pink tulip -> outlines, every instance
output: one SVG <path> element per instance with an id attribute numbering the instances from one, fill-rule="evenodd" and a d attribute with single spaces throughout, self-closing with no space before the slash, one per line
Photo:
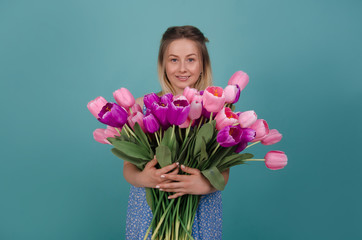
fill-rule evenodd
<path id="1" fill-rule="evenodd" d="M 220 131 L 222 129 L 227 126 L 232 125 L 233 125 L 236 123 L 238 123 L 238 116 L 234 113 L 232 112 L 230 108 L 226 107 L 225 107 L 219 112 L 218 112 L 215 118 L 216 122 L 216 129 Z"/>
<path id="2" fill-rule="evenodd" d="M 255 112 L 251 110 L 250 111 L 246 111 L 239 114 L 239 120 L 238 118 L 239 124 L 240 124 L 242 128 L 247 128 L 254 124 L 257 119 L 257 116 Z"/>
<path id="3" fill-rule="evenodd" d="M 212 87 L 207 87 L 203 94 L 203 105 L 206 110 L 210 112 L 218 112 L 224 107 L 225 101 L 225 97 L 223 89 L 221 87 L 211 86 Z"/>
<path id="4" fill-rule="evenodd" d="M 95 140 L 103 144 L 110 144 L 110 142 L 106 139 L 109 137 L 119 136 L 118 132 L 113 127 L 109 126 L 107 126 L 107 129 L 97 129 L 93 132 L 93 136 Z"/>
<path id="5" fill-rule="evenodd" d="M 178 126 L 181 128 L 188 128 L 190 124 L 190 119 L 188 118 L 180 125 Z"/>
<path id="6" fill-rule="evenodd" d="M 266 167 L 272 170 L 276 170 L 284 168 L 287 164 L 287 157 L 285 153 L 281 151 L 269 151 L 265 156 L 265 163 Z"/>
<path id="7" fill-rule="evenodd" d="M 139 112 L 143 113 L 141 106 L 139 104 L 135 103 L 130 109 L 132 113 Z"/>
<path id="8" fill-rule="evenodd" d="M 138 123 L 143 131 L 146 132 L 143 121 L 143 117 L 144 117 L 143 113 L 136 111 L 137 112 L 133 112 L 129 117 L 128 115 L 128 123 L 131 128 L 134 129 L 134 126 L 136 122 Z"/>
<path id="9" fill-rule="evenodd" d="M 240 88 L 239 86 L 235 84 L 236 85 L 230 85 L 226 86 L 224 90 L 225 96 L 225 102 L 228 103 L 232 104 L 236 103 L 239 99 L 240 95 Z"/>
<path id="10" fill-rule="evenodd" d="M 199 92 L 198 91 L 198 90 L 194 88 L 191 88 L 187 86 L 184 90 L 183 93 L 183 97 L 184 95 L 190 104 L 193 100 L 194 95 Z"/>
<path id="11" fill-rule="evenodd" d="M 256 142 L 262 140 L 265 136 L 269 134 L 269 128 L 267 122 L 263 119 L 257 119 L 254 124 L 252 124 L 249 128 L 253 129 L 257 132 L 256 133 L 254 140 L 252 140 L 252 142 Z"/>
<path id="12" fill-rule="evenodd" d="M 192 121 L 193 120 L 200 118 L 202 111 L 202 103 L 195 100 L 196 101 L 192 101 L 190 105 L 190 108 L 189 117 Z"/>
<path id="13" fill-rule="evenodd" d="M 198 92 L 193 96 L 192 101 L 195 101 L 202 102 L 202 97 L 203 99 L 202 95 Z"/>
<path id="14" fill-rule="evenodd" d="M 240 91 L 241 91 L 245 88 L 249 81 L 249 77 L 245 72 L 241 71 L 238 71 L 234 73 L 230 79 L 229 78 L 228 85 L 231 85 L 236 84 L 240 87 Z"/>
<path id="15" fill-rule="evenodd" d="M 264 145 L 270 145 L 274 144 L 278 142 L 282 139 L 282 134 L 279 133 L 278 130 L 274 129 L 272 129 L 268 132 L 270 133 L 262 139 L 261 142 Z"/>
<path id="16" fill-rule="evenodd" d="M 133 96 L 129 90 L 125 88 L 121 88 L 112 93 L 114 97 L 114 98 L 118 104 L 128 110 L 129 108 L 135 104 L 135 100 Z"/>
<path id="17" fill-rule="evenodd" d="M 95 117 L 98 119 L 99 117 L 98 115 L 101 110 L 103 107 L 103 106 L 107 104 L 107 101 L 102 97 L 100 96 L 95 99 L 91 101 L 87 104 L 87 107 L 89 110 L 93 115 Z"/>

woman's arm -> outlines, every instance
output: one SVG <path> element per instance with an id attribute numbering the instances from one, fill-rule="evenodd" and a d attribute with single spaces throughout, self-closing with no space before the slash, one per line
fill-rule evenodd
<path id="1" fill-rule="evenodd" d="M 161 190 L 167 192 L 172 192 L 176 193 L 170 196 L 169 195 L 169 199 L 176 198 L 181 196 L 185 194 L 202 195 L 208 194 L 217 191 L 210 183 L 202 174 L 198 169 L 181 166 L 181 170 L 191 175 L 178 175 L 164 174 L 163 178 L 168 180 L 172 180 L 174 182 L 167 182 L 156 185 Z M 224 171 L 223 170 L 222 175 L 224 176 L 225 184 L 227 184 L 230 170 L 228 169 Z"/>

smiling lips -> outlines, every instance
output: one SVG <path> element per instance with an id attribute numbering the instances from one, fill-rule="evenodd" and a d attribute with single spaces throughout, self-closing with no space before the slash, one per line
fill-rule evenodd
<path id="1" fill-rule="evenodd" d="M 177 79 L 181 81 L 186 81 L 191 77 L 189 76 L 176 76 Z"/>

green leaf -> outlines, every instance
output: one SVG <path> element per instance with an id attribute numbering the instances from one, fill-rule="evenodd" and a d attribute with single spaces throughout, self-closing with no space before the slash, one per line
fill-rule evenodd
<path id="1" fill-rule="evenodd" d="M 139 124 L 136 122 L 133 128 L 134 128 L 134 131 L 136 135 L 144 145 L 146 147 L 149 149 L 151 149 L 149 144 L 148 139 L 146 135 L 142 130 Z"/>
<path id="2" fill-rule="evenodd" d="M 225 181 L 223 176 L 219 170 L 215 166 L 200 172 L 208 179 L 212 186 L 219 190 L 223 190 L 225 186 Z"/>
<path id="3" fill-rule="evenodd" d="M 156 148 L 156 156 L 157 160 L 161 167 L 164 167 L 168 165 L 172 164 L 171 153 L 170 148 L 166 146 L 161 145 Z"/>
<path id="4" fill-rule="evenodd" d="M 206 142 L 204 138 L 202 138 L 200 153 L 199 162 L 200 164 L 207 160 L 208 159 L 208 155 L 206 147 Z"/>
<path id="5" fill-rule="evenodd" d="M 148 150 L 143 147 L 142 145 L 138 145 L 134 143 L 125 141 L 122 141 L 117 139 L 107 138 L 107 140 L 109 140 L 114 147 L 130 156 L 130 157 L 139 158 L 146 160 L 148 160 L 152 159 Z"/>
<path id="6" fill-rule="evenodd" d="M 201 150 L 201 145 L 204 137 L 204 140 L 207 145 L 212 138 L 213 137 L 215 128 L 214 123 L 216 121 L 212 121 L 212 122 L 205 123 L 200 129 L 198 133 L 196 135 L 196 139 L 194 147 L 193 155 L 196 156 Z"/>
<path id="7" fill-rule="evenodd" d="M 129 162 L 133 164 L 138 168 L 143 171 L 145 164 L 147 164 L 148 160 L 145 160 L 137 158 L 131 157 L 125 153 L 115 148 L 112 148 L 111 150 L 113 154 L 121 159 Z"/>
<path id="8" fill-rule="evenodd" d="M 246 159 L 251 159 L 254 155 L 249 153 L 246 153 L 242 154 L 234 154 L 230 156 L 226 157 L 220 161 L 217 167 L 221 172 L 229 168 L 237 165 L 244 164 Z"/>

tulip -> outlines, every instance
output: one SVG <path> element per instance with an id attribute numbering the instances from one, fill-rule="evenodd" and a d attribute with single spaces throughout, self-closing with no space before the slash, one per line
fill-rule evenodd
<path id="1" fill-rule="evenodd" d="M 113 92 L 114 99 L 116 100 L 117 104 L 123 107 L 128 110 L 129 108 L 135 104 L 135 100 L 133 96 L 129 90 L 125 88 L 121 88 Z"/>
<path id="2" fill-rule="evenodd" d="M 251 110 L 250 111 L 246 111 L 239 114 L 239 118 L 238 120 L 241 127 L 246 128 L 250 127 L 253 123 L 254 124 L 257 119 L 257 116 L 255 112 Z"/>
<path id="3" fill-rule="evenodd" d="M 143 120 L 144 126 L 148 133 L 153 133 L 159 130 L 160 126 L 160 125 L 155 116 L 151 113 L 145 116 L 144 116 Z"/>
<path id="4" fill-rule="evenodd" d="M 203 96 L 203 105 L 206 109 L 207 111 L 212 112 L 218 112 L 224 107 L 225 101 L 225 97 L 223 89 L 220 87 L 212 86 L 205 89 Z"/>
<path id="5" fill-rule="evenodd" d="M 184 90 L 183 93 L 183 97 L 184 95 L 190 104 L 193 100 L 194 95 L 198 93 L 198 90 L 194 88 L 191 88 L 187 86 Z"/>
<path id="6" fill-rule="evenodd" d="M 87 104 L 87 107 L 89 110 L 94 116 L 94 117 L 98 118 L 98 114 L 101 110 L 103 106 L 107 104 L 107 101 L 102 97 L 100 96 L 95 99 L 91 101 Z"/>
<path id="7" fill-rule="evenodd" d="M 236 85 L 229 85 L 224 89 L 225 97 L 225 102 L 228 103 L 232 104 L 236 103 L 239 99 L 240 95 L 240 88 L 239 86 L 235 84 Z"/>
<path id="8" fill-rule="evenodd" d="M 126 110 L 122 107 L 118 105 L 115 103 L 107 103 L 102 109 L 98 115 L 99 116 L 98 120 L 103 123 L 113 127 L 117 127 L 122 128 L 123 126 L 127 121 L 128 114 Z"/>
<path id="9" fill-rule="evenodd" d="M 158 102 L 160 101 L 160 97 L 156 94 L 155 93 L 152 93 L 145 95 L 143 100 L 144 102 L 144 106 L 145 104 L 146 108 L 151 109 L 153 102 Z"/>
<path id="10" fill-rule="evenodd" d="M 202 95 L 198 92 L 199 93 L 196 93 L 193 97 L 191 102 L 194 101 L 202 102 L 202 97 L 203 99 Z"/>
<path id="11" fill-rule="evenodd" d="M 144 126 L 143 119 L 144 116 L 143 113 L 139 112 L 135 112 L 133 113 L 129 116 L 127 120 L 128 120 L 128 123 L 131 128 L 134 129 L 134 126 L 136 122 L 137 122 L 143 131 L 145 132 L 146 130 Z"/>
<path id="12" fill-rule="evenodd" d="M 248 128 L 242 128 L 243 132 L 242 133 L 242 141 L 246 142 L 250 142 L 253 141 L 256 135 L 256 131 L 254 129 Z"/>
<path id="13" fill-rule="evenodd" d="M 180 100 L 175 100 L 169 104 L 169 106 L 167 114 L 167 118 L 170 124 L 173 125 L 180 125 L 185 122 L 188 116 L 190 109 L 190 105 L 186 99 L 178 99 Z"/>
<path id="14" fill-rule="evenodd" d="M 191 102 L 190 107 L 189 117 L 192 121 L 193 120 L 200 118 L 202 111 L 202 103 L 197 101 L 198 100 L 195 100 Z"/>
<path id="15" fill-rule="evenodd" d="M 287 164 L 287 157 L 285 153 L 281 151 L 269 151 L 265 156 L 265 163 L 266 167 L 272 170 L 276 170 L 284 168 Z"/>
<path id="16" fill-rule="evenodd" d="M 251 125 L 250 128 L 255 130 L 256 132 L 254 140 L 251 142 L 254 142 L 262 140 L 265 136 L 269 134 L 269 128 L 267 122 L 263 119 L 257 119 L 254 124 Z"/>
<path id="17" fill-rule="evenodd" d="M 270 133 L 262 139 L 261 142 L 264 145 L 270 145 L 274 144 L 278 142 L 282 139 L 282 134 L 279 133 L 278 130 L 274 129 L 272 129 L 268 132 Z"/>
<path id="18" fill-rule="evenodd" d="M 220 130 L 217 135 L 217 142 L 223 147 L 229 147 L 233 146 L 237 144 L 241 141 L 242 131 L 242 130 L 239 125 L 237 126 L 227 126 Z"/>
<path id="19" fill-rule="evenodd" d="M 139 104 L 135 103 L 130 109 L 132 113 L 139 112 L 143 113 L 141 112 L 143 112 L 141 106 Z"/>
<path id="20" fill-rule="evenodd" d="M 218 112 L 215 118 L 216 122 L 216 129 L 219 130 L 220 130 L 226 126 L 236 124 L 234 123 L 238 123 L 238 116 L 234 113 L 232 112 L 230 108 L 226 107 L 223 107 L 220 112 Z"/>
<path id="21" fill-rule="evenodd" d="M 241 141 L 237 146 L 236 150 L 235 151 L 236 153 L 240 153 L 242 151 L 247 147 L 248 143 L 246 141 L 242 141 L 241 139 Z"/>
<path id="22" fill-rule="evenodd" d="M 211 114 L 209 111 L 207 111 L 203 105 L 202 103 L 202 116 L 208 119 L 210 118 Z"/>
<path id="23" fill-rule="evenodd" d="M 238 71 L 234 73 L 230 79 L 229 78 L 228 85 L 231 85 L 236 84 L 240 87 L 240 91 L 241 91 L 245 88 L 249 81 L 249 77 L 245 72 L 241 71 Z"/>
<path id="24" fill-rule="evenodd" d="M 97 129 L 93 132 L 93 136 L 95 140 L 103 144 L 112 144 L 106 139 L 109 137 L 119 136 L 118 132 L 113 127 L 107 126 L 107 129 Z"/>
<path id="25" fill-rule="evenodd" d="M 180 125 L 178 126 L 181 128 L 188 128 L 190 124 L 190 119 L 188 118 Z"/>
<path id="26" fill-rule="evenodd" d="M 167 97 L 166 95 L 162 97 L 161 98 L 159 102 L 155 102 L 152 104 L 151 111 L 163 128 L 163 129 L 167 129 L 170 125 L 168 119 L 167 121 L 167 116 L 170 103 L 171 102 L 168 95 Z"/>

